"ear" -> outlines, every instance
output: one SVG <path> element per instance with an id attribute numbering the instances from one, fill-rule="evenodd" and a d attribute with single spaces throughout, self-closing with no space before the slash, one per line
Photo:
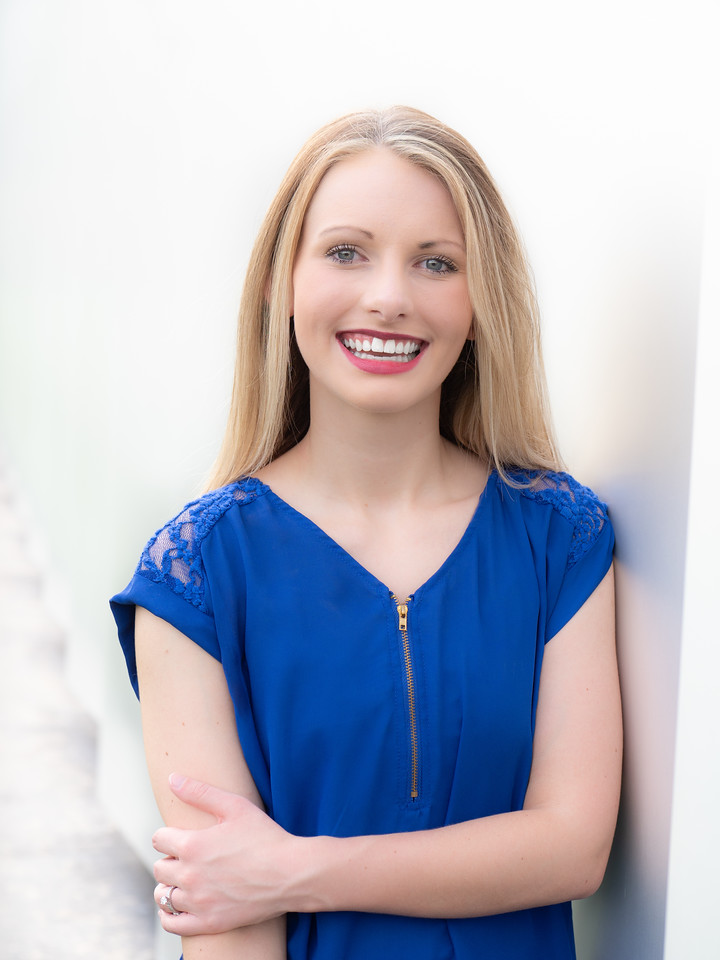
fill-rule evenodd
<path id="1" fill-rule="evenodd" d="M 475 334 L 475 319 L 474 315 L 471 319 L 468 331 L 466 336 L 466 340 L 470 341 L 474 341 L 476 339 Z"/>

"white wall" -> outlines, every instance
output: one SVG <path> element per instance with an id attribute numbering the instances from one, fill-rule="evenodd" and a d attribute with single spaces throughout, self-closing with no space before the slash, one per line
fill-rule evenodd
<path id="1" fill-rule="evenodd" d="M 713 958 L 720 956 L 720 929 L 717 923 L 717 866 L 720 849 L 720 751 L 717 746 L 720 727 L 716 678 L 720 675 L 720 632 L 717 607 L 719 575 L 720 512 L 716 504 L 716 485 L 720 470 L 720 448 L 718 444 L 718 416 L 720 412 L 720 230 L 720 152 L 714 154 L 709 187 L 695 390 L 695 407 L 681 659 L 676 760 L 673 803 L 667 919 L 666 957 L 679 960 L 686 957 Z"/>
<path id="2" fill-rule="evenodd" d="M 703 678 L 701 649 L 692 640 L 718 630 L 692 592 L 713 553 L 703 542 L 701 459 L 691 460 L 694 401 L 705 414 L 695 422 L 695 451 L 709 447 L 717 393 L 695 381 L 707 125 L 713 116 L 709 79 L 711 2 L 544 2 L 390 5 L 379 0 L 332 7 L 316 1 L 267 5 L 195 0 L 6 0 L 0 8 L 0 436 L 30 492 L 72 604 L 71 680 L 101 724 L 101 794 L 135 847 L 151 862 L 148 837 L 157 820 L 147 789 L 134 699 L 128 690 L 105 599 L 125 583 L 145 538 L 198 489 L 218 443 L 229 385 L 234 319 L 247 254 L 260 217 L 297 146 L 320 122 L 354 107 L 407 102 L 434 113 L 466 133 L 486 158 L 520 223 L 534 264 L 546 323 L 546 351 L 559 431 L 570 468 L 610 501 L 618 533 L 619 638 L 627 730 L 627 773 L 621 827 L 608 881 L 600 895 L 577 911 L 581 960 L 653 960 L 662 956 L 668 911 L 668 957 L 677 957 L 693 919 L 678 899 L 691 865 L 683 856 L 696 763 L 691 747 L 699 720 L 694 684 Z M 683 635 L 680 752 L 675 763 L 678 680 Z M 697 382 L 713 380 L 704 346 Z M 689 492 L 692 504 L 687 584 L 685 568 Z M 690 833 L 704 844 L 705 809 Z M 720 773 L 713 767 L 704 775 L 717 795 Z"/>

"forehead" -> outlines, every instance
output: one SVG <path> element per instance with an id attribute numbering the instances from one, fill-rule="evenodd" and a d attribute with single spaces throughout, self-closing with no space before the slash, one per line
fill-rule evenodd
<path id="1" fill-rule="evenodd" d="M 386 148 L 375 148 L 341 160 L 329 169 L 321 181 L 305 214 L 305 229 L 310 232 L 334 225 L 354 225 L 368 229 L 382 225 L 400 224 L 422 232 L 440 229 L 449 230 L 462 236 L 460 221 L 447 187 L 435 176 L 420 166 L 405 159 Z"/>

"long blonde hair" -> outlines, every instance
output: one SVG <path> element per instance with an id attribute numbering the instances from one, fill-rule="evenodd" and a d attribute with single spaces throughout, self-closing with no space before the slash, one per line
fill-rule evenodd
<path id="1" fill-rule="evenodd" d="M 309 427 L 309 374 L 295 342 L 290 316 L 292 272 L 306 211 L 325 173 L 343 158 L 382 146 L 440 178 L 452 197 L 463 228 L 467 251 L 468 285 L 473 311 L 474 339 L 468 341 L 442 388 L 439 430 L 447 439 L 485 459 L 504 476 L 506 468 L 558 469 L 561 465 L 553 437 L 541 351 L 537 307 L 532 279 L 517 232 L 494 183 L 476 150 L 458 133 L 423 112 L 401 105 L 384 110 L 356 112 L 329 123 L 310 138 L 293 161 L 263 222 L 250 259 L 239 312 L 234 383 L 227 429 L 208 487 L 216 488 L 257 470 L 298 443 Z"/>

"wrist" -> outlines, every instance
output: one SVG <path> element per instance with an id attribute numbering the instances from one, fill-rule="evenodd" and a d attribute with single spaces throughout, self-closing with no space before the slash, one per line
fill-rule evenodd
<path id="1" fill-rule="evenodd" d="M 345 872 L 351 862 L 350 852 L 344 849 L 351 841 L 344 839 L 325 836 L 317 837 L 295 837 L 296 845 L 292 869 L 292 876 L 288 893 L 288 911 L 304 913 L 333 912 L 350 908 L 342 902 L 343 881 L 347 874 L 338 869 L 341 864 L 345 864 Z"/>

